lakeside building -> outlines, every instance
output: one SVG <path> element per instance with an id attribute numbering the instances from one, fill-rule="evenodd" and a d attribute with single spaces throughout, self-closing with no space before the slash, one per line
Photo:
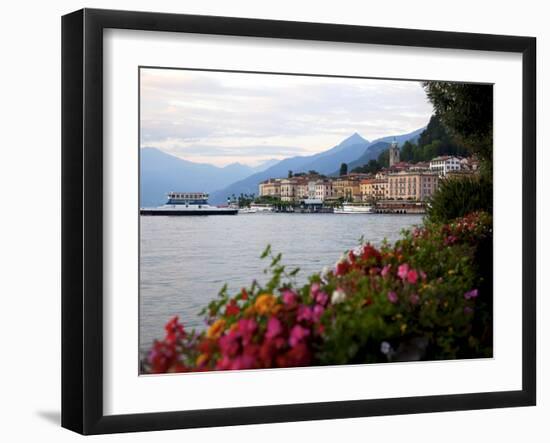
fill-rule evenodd
<path id="1" fill-rule="evenodd" d="M 280 197 L 282 202 L 293 202 L 296 196 L 296 182 L 291 178 L 286 179 L 281 179 L 281 192 Z"/>
<path id="2" fill-rule="evenodd" d="M 393 163 L 391 167 L 383 169 L 375 174 L 352 173 L 337 177 L 328 177 L 313 173 L 300 173 L 288 178 L 271 178 L 259 183 L 259 197 L 266 196 L 278 198 L 282 201 L 296 204 L 308 201 L 322 202 L 331 205 L 344 201 L 349 202 L 390 201 L 409 201 L 425 202 L 437 190 L 441 180 L 453 177 L 466 176 L 477 172 L 479 167 L 479 161 L 473 157 L 463 159 L 453 156 L 442 156 L 434 158 L 431 162 L 419 162 L 414 164 L 400 161 Z M 392 206 L 392 210 L 405 209 Z"/>
<path id="3" fill-rule="evenodd" d="M 295 200 L 299 201 L 301 200 L 308 199 L 309 195 L 309 184 L 307 179 L 305 178 L 300 177 L 294 181 L 296 189 L 295 190 Z"/>
<path id="4" fill-rule="evenodd" d="M 475 172 L 479 171 L 480 163 L 476 156 L 472 156 L 470 157 L 466 157 L 461 159 L 460 162 L 461 170 L 465 170 L 473 172 Z"/>
<path id="5" fill-rule="evenodd" d="M 361 201 L 360 181 L 368 175 L 364 174 L 353 174 L 353 173 L 345 176 L 341 176 L 334 180 L 332 184 L 334 191 L 334 197 L 343 199 L 347 201 Z"/>
<path id="6" fill-rule="evenodd" d="M 388 189 L 387 198 L 393 200 L 406 200 L 425 201 L 434 194 L 437 189 L 439 182 L 438 174 L 434 172 L 423 172 L 404 171 L 388 176 Z"/>
<path id="7" fill-rule="evenodd" d="M 281 197 L 281 179 L 269 179 L 264 181 L 259 184 L 259 196 L 267 196 L 279 198 Z"/>
<path id="8" fill-rule="evenodd" d="M 315 183 L 315 199 L 323 201 L 334 199 L 335 195 L 333 184 L 332 180 L 320 180 Z"/>
<path id="9" fill-rule="evenodd" d="M 441 176 L 445 176 L 448 172 L 453 171 L 459 171 L 461 168 L 461 158 L 454 156 L 440 156 L 433 158 L 430 162 L 430 170 L 437 172 Z"/>
<path id="10" fill-rule="evenodd" d="M 365 179 L 360 182 L 360 192 L 362 200 L 365 202 L 373 200 L 380 200 L 388 198 L 388 181 L 387 176 L 383 178 L 377 178 Z"/>

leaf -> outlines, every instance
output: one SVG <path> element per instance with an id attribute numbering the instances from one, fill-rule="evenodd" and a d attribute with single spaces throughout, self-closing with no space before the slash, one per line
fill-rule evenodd
<path id="1" fill-rule="evenodd" d="M 271 252 L 271 246 L 272 245 L 268 244 L 262 253 L 260 257 L 262 259 L 266 258 Z"/>

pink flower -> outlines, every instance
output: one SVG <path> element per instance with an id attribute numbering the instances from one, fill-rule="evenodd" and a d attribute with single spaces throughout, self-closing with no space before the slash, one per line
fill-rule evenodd
<path id="1" fill-rule="evenodd" d="M 418 278 L 418 274 L 416 270 L 412 269 L 413 270 L 409 270 L 407 274 L 407 278 L 408 282 L 412 284 L 416 284 Z"/>
<path id="2" fill-rule="evenodd" d="M 318 304 L 314 306 L 312 314 L 312 318 L 315 323 L 319 322 L 319 321 L 325 310 L 324 307 Z"/>
<path id="3" fill-rule="evenodd" d="M 310 331 L 307 329 L 299 325 L 295 325 L 292 329 L 290 334 L 289 343 L 291 347 L 294 347 L 309 335 Z"/>
<path id="4" fill-rule="evenodd" d="M 238 325 L 238 330 L 242 335 L 242 340 L 244 345 L 245 345 L 252 340 L 252 336 L 257 328 L 257 322 L 253 319 L 248 319 L 244 318 L 239 320 Z"/>
<path id="5" fill-rule="evenodd" d="M 386 277 L 390 271 L 391 267 L 391 264 L 389 264 L 384 266 L 381 272 L 381 276 L 384 277 Z"/>
<path id="6" fill-rule="evenodd" d="M 270 317 L 267 323 L 267 330 L 265 335 L 267 339 L 272 339 L 278 336 L 283 330 L 281 323 L 278 318 L 271 316 L 273 317 Z"/>
<path id="7" fill-rule="evenodd" d="M 315 301 L 321 305 L 324 306 L 328 303 L 328 294 L 327 294 L 324 292 L 318 292 L 315 298 Z"/>
<path id="8" fill-rule="evenodd" d="M 420 275 L 423 281 L 425 281 L 427 278 L 427 276 L 425 272 L 424 271 L 420 271 Z"/>
<path id="9" fill-rule="evenodd" d="M 297 320 L 300 321 L 311 321 L 313 313 L 311 307 L 303 305 L 300 305 L 298 309 Z"/>
<path id="10" fill-rule="evenodd" d="M 473 308 L 472 308 L 468 306 L 465 306 L 463 312 L 464 310 L 464 314 L 469 315 L 473 314 L 474 311 Z"/>
<path id="11" fill-rule="evenodd" d="M 464 298 L 467 300 L 472 299 L 474 299 L 478 297 L 478 290 L 476 289 L 472 289 L 464 294 Z"/>
<path id="12" fill-rule="evenodd" d="M 398 298 L 397 294 L 394 291 L 390 291 L 387 295 L 388 300 L 393 304 L 397 303 L 398 299 Z"/>
<path id="13" fill-rule="evenodd" d="M 243 355 L 234 359 L 232 363 L 231 364 L 230 369 L 234 370 L 249 369 L 254 368 L 255 364 L 255 359 L 251 356 L 247 355 Z"/>
<path id="14" fill-rule="evenodd" d="M 284 304 L 289 305 L 293 305 L 295 304 L 297 300 L 297 296 L 294 292 L 289 290 L 286 290 L 282 293 L 282 297 Z"/>
<path id="15" fill-rule="evenodd" d="M 399 277 L 403 280 L 405 280 L 407 277 L 409 270 L 409 265 L 405 263 L 406 264 L 403 264 L 398 267 L 398 271 L 397 273 Z"/>
<path id="16" fill-rule="evenodd" d="M 311 295 L 315 298 L 317 294 L 320 290 L 320 286 L 319 283 L 312 283 L 310 289 Z"/>
<path id="17" fill-rule="evenodd" d="M 232 331 L 228 334 L 220 337 L 219 342 L 219 346 L 222 353 L 226 356 L 233 356 L 238 352 L 240 347 L 238 339 L 239 339 L 239 333 Z"/>

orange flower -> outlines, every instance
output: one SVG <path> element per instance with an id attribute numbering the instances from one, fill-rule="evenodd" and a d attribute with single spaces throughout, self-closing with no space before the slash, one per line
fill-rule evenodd
<path id="1" fill-rule="evenodd" d="M 244 311 L 244 315 L 247 317 L 253 316 L 255 313 L 254 305 L 249 305 Z"/>
<path id="2" fill-rule="evenodd" d="M 214 339 L 216 339 L 220 337 L 223 332 L 225 328 L 226 323 L 224 319 L 218 319 L 211 325 L 207 332 L 207 338 Z"/>
<path id="3" fill-rule="evenodd" d="M 203 353 L 198 356 L 196 360 L 196 365 L 199 367 L 206 363 L 209 359 L 209 357 L 208 355 Z"/>
<path id="4" fill-rule="evenodd" d="M 267 315 L 271 313 L 275 307 L 277 303 L 276 297 L 271 294 L 261 294 L 256 300 L 254 306 L 256 311 L 261 315 Z"/>

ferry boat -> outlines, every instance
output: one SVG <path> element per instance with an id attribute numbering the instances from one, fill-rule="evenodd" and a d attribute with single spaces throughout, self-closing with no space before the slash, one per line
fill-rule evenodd
<path id="1" fill-rule="evenodd" d="M 373 207 L 369 205 L 358 203 L 345 203 L 340 207 L 334 208 L 334 214 L 357 214 L 374 213 Z"/>
<path id="2" fill-rule="evenodd" d="M 209 193 L 193 192 L 171 192 L 167 194 L 168 200 L 164 205 L 158 207 L 146 208 L 140 208 L 140 215 L 162 216 L 173 215 L 181 216 L 188 215 L 234 215 L 238 213 L 238 209 L 229 207 L 224 207 L 212 206 L 208 204 Z"/>

